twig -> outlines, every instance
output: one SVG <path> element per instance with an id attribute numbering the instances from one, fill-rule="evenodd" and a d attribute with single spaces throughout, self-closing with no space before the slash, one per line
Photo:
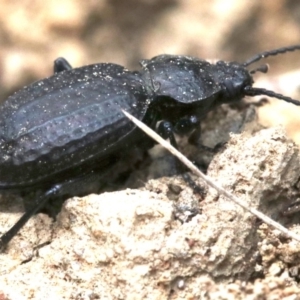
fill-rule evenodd
<path id="1" fill-rule="evenodd" d="M 255 209 L 250 207 L 243 201 L 228 192 L 222 187 L 216 183 L 216 181 L 212 179 L 208 176 L 204 174 L 186 157 L 176 149 L 167 141 L 165 140 L 150 128 L 146 125 L 131 115 L 127 111 L 122 110 L 125 115 L 137 126 L 157 142 L 160 144 L 180 160 L 184 164 L 196 175 L 202 178 L 210 186 L 214 188 L 221 194 L 225 196 L 246 210 L 251 213 L 264 222 L 278 230 L 287 236 L 287 237 L 292 238 L 300 242 L 300 236 L 292 232 L 267 216 Z"/>

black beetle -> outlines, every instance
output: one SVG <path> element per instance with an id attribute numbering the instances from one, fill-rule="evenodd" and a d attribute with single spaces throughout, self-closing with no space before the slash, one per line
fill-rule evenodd
<path id="1" fill-rule="evenodd" d="M 252 87 L 253 81 L 252 74 L 257 71 L 268 72 L 264 66 L 248 72 L 246 67 L 262 58 L 300 49 L 300 44 L 261 53 L 242 63 L 218 61 L 215 65 L 195 57 L 168 55 L 161 55 L 148 60 L 141 60 L 141 71 L 130 71 L 121 66 L 110 63 L 96 64 L 73 69 L 65 59 L 59 57 L 54 64 L 54 75 L 25 87 L 7 99 L 0 107 L 0 190 L 12 192 L 40 191 L 32 205 L 15 225 L 0 238 L 0 247 L 4 248 L 30 217 L 44 207 L 50 198 L 66 195 L 84 195 L 91 191 L 81 182 L 88 183 L 93 182 L 115 166 L 116 162 L 124 160 L 126 165 L 126 155 L 130 154 L 134 148 L 146 150 L 153 146 L 153 142 L 122 114 L 123 109 L 156 130 L 165 138 L 169 138 L 172 144 L 177 146 L 173 133 L 186 134 L 193 131 L 191 142 L 198 142 L 200 133 L 200 121 L 211 110 L 218 105 L 239 101 L 245 96 L 268 95 L 300 106 L 300 102 L 268 90 Z"/>

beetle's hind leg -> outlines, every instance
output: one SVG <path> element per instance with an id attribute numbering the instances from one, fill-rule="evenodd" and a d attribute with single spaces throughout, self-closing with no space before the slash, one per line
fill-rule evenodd
<path id="1" fill-rule="evenodd" d="M 4 234 L 0 238 L 0 252 L 2 252 L 6 246 L 11 240 L 20 230 L 27 222 L 31 217 L 42 210 L 48 205 L 49 201 L 53 199 L 54 201 L 60 198 L 66 199 L 73 196 L 83 196 L 95 192 L 99 189 L 99 182 L 104 179 L 105 174 L 103 169 L 103 173 L 90 171 L 90 172 L 83 175 L 74 179 L 64 181 L 60 184 L 56 184 L 42 192 L 39 192 L 36 197 L 34 202 L 29 207 L 29 201 L 26 205 L 26 211 L 20 219 Z"/>
<path id="2" fill-rule="evenodd" d="M 45 193 L 41 195 L 36 199 L 35 204 L 30 209 L 26 211 L 23 215 L 6 233 L 1 236 L 0 241 L 0 252 L 2 252 L 11 240 L 27 222 L 32 216 L 42 209 L 52 196 L 53 197 L 60 193 L 61 185 L 59 184 L 52 187 Z"/>
<path id="3" fill-rule="evenodd" d="M 64 58 L 62 57 L 57 58 L 54 62 L 54 72 L 55 74 L 66 70 L 71 70 L 72 68 L 72 67 L 68 61 Z"/>

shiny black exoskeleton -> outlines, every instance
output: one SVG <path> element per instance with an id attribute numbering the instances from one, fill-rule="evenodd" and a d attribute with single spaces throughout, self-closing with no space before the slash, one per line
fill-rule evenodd
<path id="1" fill-rule="evenodd" d="M 214 64 L 193 57 L 169 55 L 161 55 L 148 60 L 141 61 L 141 71 L 130 71 L 121 66 L 110 63 L 96 64 L 73 69 L 65 59 L 60 58 L 55 61 L 53 76 L 36 82 L 22 89 L 7 99 L 0 107 L 0 191 L 41 191 L 21 219 L 6 233 L 0 238 L 0 248 L 4 247 L 28 220 L 34 214 L 44 207 L 50 198 L 68 195 L 83 195 L 91 191 L 85 184 L 97 179 L 97 173 L 101 177 L 119 161 L 126 160 L 127 155 L 135 148 L 146 150 L 152 146 L 150 140 L 126 118 L 120 109 L 123 109 L 156 130 L 165 138 L 169 138 L 172 144 L 176 146 L 174 133 L 185 134 L 193 132 L 195 142 L 200 133 L 200 122 L 207 113 L 218 105 L 239 101 L 245 96 L 268 95 L 300 106 L 300 102 L 264 89 L 253 88 L 253 79 L 251 74 L 257 71 L 267 72 L 265 66 L 249 71 L 245 67 L 263 58 L 290 51 L 300 50 L 300 45 L 260 53 L 243 64 L 220 61 Z"/>

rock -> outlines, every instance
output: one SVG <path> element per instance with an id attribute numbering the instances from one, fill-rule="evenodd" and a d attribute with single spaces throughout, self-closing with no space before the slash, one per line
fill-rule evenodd
<path id="1" fill-rule="evenodd" d="M 1 274 L 0 289 L 10 299 L 98 299 L 177 299 L 241 299 L 251 292 L 258 299 L 267 293 L 284 297 L 300 292 L 294 280 L 298 273 L 294 269 L 288 273 L 297 255 L 300 251 L 298 243 L 285 238 L 274 230 L 260 224 L 259 220 L 196 179 L 197 183 L 203 187 L 204 194 L 198 195 L 178 176 L 150 180 L 142 190 L 128 190 L 70 199 L 66 203 L 53 226 L 47 221 L 36 223 L 43 215 L 36 216 L 11 243 L 6 254 L 1 254 L 0 259 Z M 206 173 L 229 191 L 256 208 L 282 221 L 286 218 L 280 214 L 286 205 L 285 200 L 294 195 L 300 163 L 297 146 L 286 137 L 282 127 L 261 130 L 251 135 L 247 132 L 232 135 L 228 142 L 213 159 Z M 184 204 L 186 210 L 197 205 L 199 213 L 183 221 L 175 218 L 178 207 Z M 33 250 L 32 245 L 45 238 L 50 243 Z M 171 184 L 181 188 L 171 190 L 178 196 L 169 199 Z M 265 274 L 265 278 L 246 284 L 246 282 L 259 275 Z"/>

